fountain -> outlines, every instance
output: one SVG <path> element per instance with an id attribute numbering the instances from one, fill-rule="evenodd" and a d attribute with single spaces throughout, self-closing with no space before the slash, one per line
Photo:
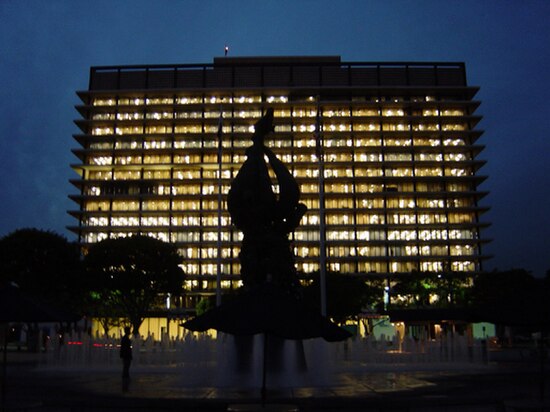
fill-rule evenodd
<path id="1" fill-rule="evenodd" d="M 265 405 L 267 373 L 284 376 L 290 370 L 292 376 L 307 371 L 307 364 L 302 340 L 320 337 L 332 342 L 344 340 L 350 337 L 350 333 L 338 327 L 329 320 L 310 308 L 303 302 L 301 286 L 296 273 L 295 259 L 288 235 L 297 228 L 308 207 L 299 202 L 300 190 L 294 177 L 272 151 L 264 145 L 264 139 L 273 131 L 273 110 L 271 107 L 255 125 L 252 144 L 246 151 L 247 158 L 232 183 L 227 199 L 228 208 L 233 224 L 244 234 L 239 257 L 243 291 L 217 307 L 187 322 L 182 326 L 193 331 L 203 331 L 211 329 L 234 335 L 237 361 L 236 370 L 239 374 L 253 373 L 256 369 L 253 361 L 255 334 L 262 334 L 262 405 Z M 269 168 L 275 175 L 279 190 L 275 194 Z M 287 339 L 296 340 L 291 344 Z"/>
<path id="2" fill-rule="evenodd" d="M 285 380 L 281 385 L 307 381 L 308 377 L 327 376 L 332 372 L 359 369 L 374 371 L 398 369 L 417 370 L 443 370 L 463 368 L 476 368 L 485 363 L 486 352 L 483 339 L 477 339 L 469 342 L 466 336 L 456 334 L 433 339 L 416 340 L 406 336 L 400 344 L 395 338 L 390 340 L 383 336 L 378 339 L 371 335 L 367 337 L 355 337 L 342 342 L 328 343 L 321 339 L 311 339 L 303 341 L 308 370 L 301 378 L 285 376 Z M 218 384 L 223 386 L 231 383 L 236 360 L 234 355 L 236 350 L 233 336 L 221 333 L 214 336 L 203 333 L 187 332 L 184 337 L 172 338 L 165 335 L 156 341 L 150 336 L 143 338 L 137 337 L 133 340 L 134 354 L 133 368 L 170 368 L 181 367 L 186 370 L 204 371 L 205 378 L 212 379 Z M 53 334 L 48 346 L 40 358 L 40 367 L 46 369 L 85 368 L 110 370 L 121 368 L 118 349 L 120 340 L 113 337 L 91 337 L 86 333 L 75 333 L 64 336 L 63 343 Z M 253 372 L 248 386 L 258 385 L 254 379 L 261 368 L 263 340 L 261 335 L 255 335 L 252 347 Z M 287 371 L 293 362 L 292 341 L 284 341 L 285 364 L 282 369 Z"/>
<path id="3" fill-rule="evenodd" d="M 218 330 L 216 336 L 189 331 L 174 339 L 164 334 L 157 340 L 151 336 L 134 338 L 133 372 L 155 368 L 186 371 L 181 376 L 181 387 L 213 386 L 262 389 L 262 404 L 265 403 L 267 379 L 271 388 L 323 387 L 334 384 L 335 376 L 340 373 L 431 369 L 446 370 L 480 364 L 483 359 L 483 346 L 478 342 L 472 345 L 464 336 L 454 335 L 435 340 L 403 338 L 354 337 L 304 305 L 301 299 L 301 292 L 294 265 L 294 257 L 288 236 L 297 226 L 307 207 L 299 202 L 299 188 L 293 177 L 270 149 L 264 146 L 264 138 L 272 130 L 273 112 L 271 108 L 256 124 L 251 146 L 247 150 L 247 159 L 232 184 L 228 197 L 228 208 L 234 224 L 244 235 L 240 256 L 244 291 L 216 308 L 184 324 L 187 329 L 195 331 Z M 41 360 L 41 368 L 121 369 L 117 340 L 113 337 L 94 337 L 75 333 L 60 340 L 53 337 Z M 279 185 L 279 195 L 273 193 L 266 156 Z"/>

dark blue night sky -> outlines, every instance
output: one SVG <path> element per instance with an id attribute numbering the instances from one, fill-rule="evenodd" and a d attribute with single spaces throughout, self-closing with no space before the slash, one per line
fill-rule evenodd
<path id="1" fill-rule="evenodd" d="M 76 162 L 70 151 L 77 146 L 71 136 L 78 131 L 72 121 L 79 116 L 74 107 L 79 101 L 74 91 L 87 89 L 90 66 L 135 64 L 210 63 L 214 56 L 222 56 L 225 43 L 230 45 L 230 56 L 271 55 L 341 55 L 343 61 L 462 61 L 466 63 L 469 85 L 482 87 L 476 98 L 483 102 L 477 113 L 484 117 L 478 128 L 486 131 L 479 143 L 487 145 L 480 158 L 489 161 L 479 172 L 490 177 L 480 188 L 490 192 L 482 204 L 492 208 L 482 219 L 492 224 L 483 235 L 493 240 L 483 251 L 495 256 L 486 264 L 485 269 L 527 268 L 540 277 L 550 268 L 550 55 L 550 1 L 441 1 L 330 1 L 316 0 L 263 1 L 153 0 L 148 1 L 0 0 L 0 7 L 0 200 L 0 237 L 22 227 L 49 229 L 75 239 L 64 227 L 77 222 L 65 212 L 76 207 L 66 196 L 77 191 L 67 181 L 77 176 L 68 165 Z"/>

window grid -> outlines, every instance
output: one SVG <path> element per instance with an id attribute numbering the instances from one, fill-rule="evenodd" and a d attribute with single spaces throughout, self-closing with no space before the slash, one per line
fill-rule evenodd
<path id="1" fill-rule="evenodd" d="M 241 236 L 230 224 L 224 198 L 242 162 L 254 125 L 269 106 L 275 111 L 275 131 L 266 143 L 291 170 L 302 188 L 302 201 L 310 208 L 292 237 L 298 270 L 305 273 L 319 269 L 319 189 L 315 131 L 322 130 L 325 165 L 326 246 L 328 269 L 348 273 L 400 274 L 415 271 L 451 271 L 469 273 L 480 271 L 482 262 L 479 215 L 485 210 L 477 204 L 483 193 L 477 191 L 477 185 L 484 179 L 476 174 L 483 162 L 476 159 L 482 148 L 474 144 L 480 133 L 473 130 L 478 118 L 471 115 L 476 105 L 463 98 L 460 87 L 448 96 L 431 95 L 428 91 L 413 95 L 393 96 L 375 88 L 358 96 L 341 94 L 337 98 L 323 93 L 309 94 L 304 90 L 271 92 L 267 90 L 234 89 L 230 92 L 193 92 L 175 91 L 140 93 L 133 91 L 83 95 L 86 122 L 82 124 L 83 134 L 75 136 L 82 147 L 73 151 L 82 162 L 74 167 L 82 176 L 73 182 L 81 192 L 72 198 L 79 203 L 79 211 L 72 212 L 80 222 L 73 229 L 84 246 L 106 238 L 141 233 L 175 243 L 180 251 L 184 271 L 193 278 L 216 276 L 218 228 L 218 127 L 222 118 L 222 191 L 223 195 L 221 239 L 224 277 L 239 279 L 238 253 Z"/>

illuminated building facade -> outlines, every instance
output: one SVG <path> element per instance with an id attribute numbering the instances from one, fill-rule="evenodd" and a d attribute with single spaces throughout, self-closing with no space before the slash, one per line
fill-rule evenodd
<path id="1" fill-rule="evenodd" d="M 476 143 L 482 132 L 475 128 L 481 117 L 474 114 L 480 102 L 473 99 L 479 88 L 467 86 L 464 63 L 345 63 L 335 56 L 322 57 L 216 58 L 212 64 L 91 67 L 89 90 L 77 93 L 83 103 L 76 108 L 83 117 L 75 122 L 82 132 L 74 136 L 80 147 L 73 151 L 80 161 L 72 166 L 80 177 L 71 181 L 79 192 L 71 196 L 77 207 L 71 213 L 78 221 L 72 228 L 83 248 L 102 239 L 140 233 L 175 243 L 181 252 L 183 270 L 188 276 L 187 289 L 199 293 L 214 290 L 219 267 L 223 287 L 235 286 L 239 281 L 239 233 L 231 224 L 224 200 L 231 182 L 244 160 L 254 124 L 270 106 L 275 110 L 275 131 L 267 143 L 301 183 L 302 201 L 310 208 L 293 236 L 298 271 L 306 273 L 319 270 L 320 238 L 319 162 L 316 155 L 318 135 L 324 152 L 324 203 L 327 270 L 369 277 L 397 277 L 413 272 L 452 273 L 467 276 L 480 272 L 483 259 L 480 215 L 486 210 L 477 203 L 486 194 L 477 189 L 484 178 L 476 173 L 484 163 L 477 157 L 484 147 Z M 221 169 L 218 165 L 218 131 L 221 131 Z M 218 191 L 221 186 L 222 209 L 220 215 Z"/>

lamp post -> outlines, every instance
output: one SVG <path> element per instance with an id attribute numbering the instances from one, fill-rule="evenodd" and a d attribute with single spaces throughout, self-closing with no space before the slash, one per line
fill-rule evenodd
<path id="1" fill-rule="evenodd" d="M 222 199 L 222 152 L 223 144 L 222 146 L 223 126 L 223 106 L 220 104 L 220 114 L 217 134 L 218 140 L 218 155 L 217 159 L 218 163 L 218 210 L 217 223 L 218 227 L 217 246 L 217 264 L 216 287 L 216 306 L 221 305 L 221 283 L 222 261 L 222 208 L 223 204 Z"/>
<path id="2" fill-rule="evenodd" d="M 316 154 L 319 163 L 318 174 L 319 196 L 320 239 L 319 270 L 321 313 L 325 317 L 327 314 L 326 289 L 326 236 L 325 201 L 324 172 L 324 159 L 323 140 L 321 118 L 321 111 L 319 101 L 319 96 L 317 96 L 316 137 Z"/>

